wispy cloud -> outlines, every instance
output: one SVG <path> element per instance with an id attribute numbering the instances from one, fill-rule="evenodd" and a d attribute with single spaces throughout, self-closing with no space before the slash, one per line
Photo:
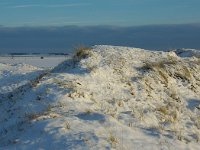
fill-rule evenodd
<path id="1" fill-rule="evenodd" d="M 75 21 L 65 21 L 61 22 L 51 21 L 46 21 L 48 22 L 48 26 L 63 26 L 68 25 L 72 25 L 77 24 L 75 25 L 81 24 L 81 22 Z M 26 26 L 36 26 L 34 25 L 39 26 L 47 26 L 46 24 L 37 24 L 37 22 L 31 21 L 26 21 L 28 22 L 23 22 L 23 25 Z M 22 24 L 21 22 L 20 24 Z"/>
<path id="2" fill-rule="evenodd" d="M 83 6 L 91 5 L 88 3 L 75 3 L 71 4 L 65 4 L 61 5 L 63 4 L 59 5 L 46 5 L 46 7 L 70 7 Z M 44 5 L 44 7 L 45 7 L 45 6 Z"/>
<path id="3" fill-rule="evenodd" d="M 78 21 L 64 21 L 62 22 L 49 22 L 49 26 L 53 25 L 60 26 L 71 25 L 75 25 L 76 24 L 77 25 L 82 23 Z M 44 26 L 45 26 L 45 25 L 44 24 Z"/>
<path id="4" fill-rule="evenodd" d="M 15 6 L 7 6 L 10 8 L 22 8 L 35 7 L 41 7 L 43 5 L 17 5 Z"/>
<path id="5" fill-rule="evenodd" d="M 87 6 L 91 4 L 88 3 L 73 3 L 69 4 L 65 4 L 53 5 L 42 5 L 36 4 L 22 5 L 8 6 L 10 8 L 24 8 L 35 7 L 39 7 L 54 8 L 69 7 L 74 7 L 83 6 Z"/>

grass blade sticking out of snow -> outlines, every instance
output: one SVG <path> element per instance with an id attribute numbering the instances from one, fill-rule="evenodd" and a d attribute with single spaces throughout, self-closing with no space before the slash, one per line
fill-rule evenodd
<path id="1" fill-rule="evenodd" d="M 91 56 L 91 52 L 92 48 L 82 45 L 78 45 L 80 46 L 76 46 L 74 49 L 74 54 L 73 59 L 76 61 L 80 61 L 81 59 L 85 59 L 90 56 Z"/>

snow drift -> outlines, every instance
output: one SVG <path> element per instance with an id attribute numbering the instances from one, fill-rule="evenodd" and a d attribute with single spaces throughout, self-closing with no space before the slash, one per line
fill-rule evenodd
<path id="1" fill-rule="evenodd" d="M 158 52 L 135 48 L 108 46 L 100 45 L 83 51 L 59 65 L 49 72 L 41 71 L 38 67 L 38 76 L 32 78 L 27 77 L 29 88 L 24 89 L 7 93 L 1 92 L 0 99 L 0 120 L 1 124 L 0 129 L 0 149 L 198 149 L 200 138 L 200 60 L 193 49 L 192 54 L 184 51 Z M 5 77 L 6 64 L 1 64 L 0 72 L 2 84 Z M 12 71 L 10 78 L 19 72 Z M 26 69 L 22 69 L 23 74 L 27 74 Z M 17 82 L 21 88 L 21 78 Z M 1 90 L 5 87 L 1 84 Z"/>

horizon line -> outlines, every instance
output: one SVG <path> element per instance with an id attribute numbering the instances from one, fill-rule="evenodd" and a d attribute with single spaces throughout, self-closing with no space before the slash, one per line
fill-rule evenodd
<path id="1" fill-rule="evenodd" d="M 104 24 L 100 25 L 41 25 L 37 26 L 33 25 L 33 26 L 28 25 L 16 26 L 10 26 L 0 25 L 0 28 L 48 28 L 46 27 L 50 28 L 53 27 L 51 28 L 56 28 L 71 27 L 80 27 L 80 28 L 84 27 L 82 28 L 87 27 L 113 27 L 122 28 L 137 27 L 141 27 L 156 26 L 171 26 L 192 25 L 199 26 L 200 28 L 200 22 L 195 22 L 197 23 L 175 23 L 171 24 L 173 23 L 169 24 L 154 24 L 138 25 L 126 25 L 128 26 L 122 25 L 105 25 L 107 24 L 103 25 Z"/>

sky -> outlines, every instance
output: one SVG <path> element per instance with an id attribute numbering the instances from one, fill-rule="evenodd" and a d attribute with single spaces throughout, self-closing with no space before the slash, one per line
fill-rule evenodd
<path id="1" fill-rule="evenodd" d="M 107 25 L 116 26 L 132 26 L 151 25 L 174 24 L 181 24 L 200 23 L 200 0 L 0 0 L 0 26 L 10 27 L 31 26 L 66 26 L 70 25 L 85 26 Z"/>

